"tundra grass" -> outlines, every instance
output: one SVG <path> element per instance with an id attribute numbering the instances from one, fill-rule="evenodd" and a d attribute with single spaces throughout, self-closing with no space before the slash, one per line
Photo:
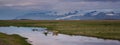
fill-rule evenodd
<path id="1" fill-rule="evenodd" d="M 7 34 L 0 33 L 0 45 L 32 45 L 30 44 L 25 40 L 27 39 L 20 36 L 15 34 L 11 35 L 7 35 Z"/>
<path id="2" fill-rule="evenodd" d="M 92 36 L 100 38 L 111 39 L 120 40 L 120 20 L 98 20 L 100 21 L 94 20 L 89 20 L 91 21 L 87 20 L 68 20 L 70 21 L 64 20 L 65 21 L 61 20 L 57 20 L 59 21 L 53 20 L 1 20 L 0 22 L 0 26 L 28 26 L 35 27 L 33 26 L 40 27 L 45 27 L 49 29 L 47 30 L 55 31 L 59 31 L 59 33 L 61 33 L 71 35 L 81 35 L 88 36 Z"/>

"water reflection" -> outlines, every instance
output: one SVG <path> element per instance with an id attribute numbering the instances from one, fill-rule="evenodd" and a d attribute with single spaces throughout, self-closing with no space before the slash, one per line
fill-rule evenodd
<path id="1" fill-rule="evenodd" d="M 32 29 L 32 31 L 38 31 L 38 29 Z"/>
<path id="2" fill-rule="evenodd" d="M 46 36 L 50 33 L 52 33 L 52 36 L 58 36 L 59 32 L 60 31 L 51 31 L 53 32 L 50 31 L 37 29 L 32 29 L 33 32 L 42 32 L 43 30 L 43 34 Z"/>
<path id="3" fill-rule="evenodd" d="M 45 28 L 44 30 L 38 29 L 32 29 L 33 32 L 37 31 L 35 32 L 45 31 Z"/>
<path id="4" fill-rule="evenodd" d="M 114 40 L 108 40 L 100 39 L 92 37 L 78 36 L 72 36 L 61 34 L 60 35 L 58 31 L 52 31 L 54 32 L 48 31 L 47 32 L 46 28 L 42 28 L 30 27 L 18 27 L 20 28 L 12 26 L 10 27 L 0 27 L 0 32 L 1 32 L 9 34 L 18 34 L 24 37 L 28 38 L 29 42 L 34 45 L 120 45 L 120 41 Z"/>

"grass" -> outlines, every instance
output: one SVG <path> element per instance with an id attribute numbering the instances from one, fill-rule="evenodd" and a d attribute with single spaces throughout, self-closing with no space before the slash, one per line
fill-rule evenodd
<path id="1" fill-rule="evenodd" d="M 28 43 L 27 43 L 26 39 L 28 38 L 24 38 L 20 36 L 15 34 L 11 35 L 7 35 L 7 34 L 0 33 L 0 45 L 32 45 Z"/>
<path id="2" fill-rule="evenodd" d="M 0 26 L 28 26 L 35 27 L 33 26 L 40 27 L 45 27 L 49 29 L 47 30 L 55 31 L 59 31 L 59 33 L 61 33 L 71 35 L 78 35 L 91 36 L 100 38 L 111 39 L 120 40 L 120 20 L 98 20 L 100 21 L 94 20 L 89 20 L 91 21 L 87 20 L 67 20 L 69 21 L 65 20 L 66 21 L 61 20 L 55 21 L 57 20 L 0 20 Z"/>

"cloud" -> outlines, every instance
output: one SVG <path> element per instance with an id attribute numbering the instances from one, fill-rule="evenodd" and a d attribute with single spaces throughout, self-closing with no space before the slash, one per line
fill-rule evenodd
<path id="1" fill-rule="evenodd" d="M 62 14 L 66 12 L 68 12 L 74 10 L 82 10 L 86 9 L 84 10 L 91 9 L 119 9 L 120 8 L 119 4 L 120 6 L 120 0 L 0 0 L 0 12 L 1 10 L 0 14 L 0 18 L 8 17 L 9 19 L 8 15 L 9 17 L 11 14 L 11 18 L 12 18 L 19 15 L 23 15 L 23 12 L 28 12 L 24 10 L 26 10 L 30 11 L 37 10 L 48 10 L 56 11 L 60 12 L 58 11 L 63 12 L 59 14 Z M 72 17 L 75 17 L 73 16 L 69 16 L 60 18 L 61 19 Z M 3 13 L 4 10 L 4 15 Z"/>
<path id="2" fill-rule="evenodd" d="M 48 8 L 46 9 L 53 7 L 51 6 L 55 7 L 52 5 L 57 5 L 55 4 L 59 1 L 57 0 L 0 0 L 0 6 L 6 6 L 20 9 L 43 9 Z"/>
<path id="3" fill-rule="evenodd" d="M 90 2 L 100 1 L 105 2 L 116 2 L 120 1 L 120 0 L 60 0 L 64 2 L 64 1 L 67 2 L 79 2 L 84 1 L 87 2 L 85 1 Z"/>
<path id="4" fill-rule="evenodd" d="M 10 7 L 17 9 L 36 9 L 51 10 L 53 9 L 58 10 L 71 10 L 75 9 L 73 10 L 80 9 L 101 9 L 105 8 L 103 9 L 107 8 L 111 8 L 109 9 L 114 8 L 120 8 L 119 4 L 120 6 L 120 1 L 119 3 L 120 0 L 0 0 L 0 7 L 4 6 L 3 7 L 5 6 Z M 114 3 L 115 2 L 117 3 Z"/>

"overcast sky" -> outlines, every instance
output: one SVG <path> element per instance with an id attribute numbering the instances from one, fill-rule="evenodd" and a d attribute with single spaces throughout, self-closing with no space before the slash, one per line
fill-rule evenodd
<path id="1" fill-rule="evenodd" d="M 8 18 L 8 15 L 10 19 L 11 18 L 18 16 L 15 14 L 22 15 L 18 13 L 22 13 L 26 10 L 34 10 L 38 9 L 43 10 L 73 10 L 78 9 L 82 10 L 87 9 L 119 9 L 120 7 L 120 0 L 0 0 L 0 19 L 3 19 Z"/>
<path id="2" fill-rule="evenodd" d="M 120 0 L 0 0 L 0 7 L 7 7 L 5 6 L 10 7 L 11 7 L 19 9 L 87 9 L 102 8 L 119 8 L 120 6 L 119 7 L 120 3 Z"/>

